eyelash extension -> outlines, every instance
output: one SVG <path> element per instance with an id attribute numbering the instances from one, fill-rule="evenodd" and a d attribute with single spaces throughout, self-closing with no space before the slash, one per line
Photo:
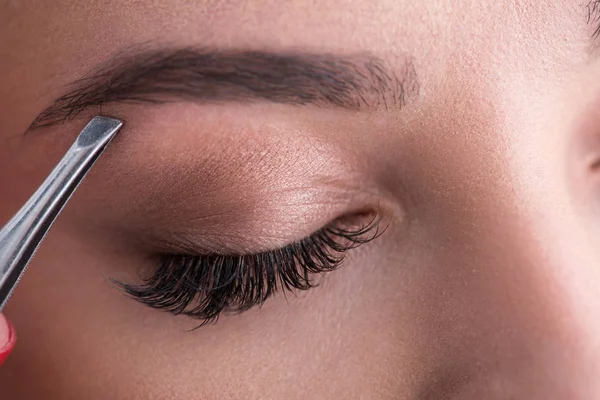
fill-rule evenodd
<path id="1" fill-rule="evenodd" d="M 201 320 L 200 326 L 216 321 L 222 312 L 240 313 L 256 306 L 261 306 L 275 291 L 307 290 L 317 285 L 310 281 L 311 274 L 320 274 L 334 270 L 343 262 L 345 252 L 374 239 L 383 233 L 379 228 L 379 219 L 373 218 L 370 223 L 355 230 L 345 229 L 334 223 L 304 239 L 277 250 L 250 255 L 229 256 L 219 255 L 194 256 L 186 255 L 165 255 L 160 257 L 160 265 L 154 275 L 144 280 L 142 285 L 132 285 L 115 282 L 126 294 L 149 307 L 166 311 L 176 315 L 182 314 Z"/>

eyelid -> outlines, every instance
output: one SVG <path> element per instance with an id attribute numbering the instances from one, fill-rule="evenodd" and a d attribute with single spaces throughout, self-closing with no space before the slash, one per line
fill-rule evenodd
<path id="1" fill-rule="evenodd" d="M 173 227 L 163 225 L 161 229 L 146 230 L 140 237 L 140 241 L 144 242 L 141 247 L 145 248 L 149 254 L 176 254 L 199 255 L 218 254 L 232 256 L 253 254 L 282 248 L 289 244 L 310 236 L 310 232 L 315 233 L 324 228 L 312 229 L 319 220 L 330 219 L 328 223 L 318 225 L 325 228 L 330 226 L 343 227 L 350 229 L 357 229 L 373 223 L 381 215 L 373 206 L 363 211 L 347 211 L 344 215 L 329 219 L 330 210 L 322 210 L 316 206 L 309 210 L 295 209 L 299 207 L 294 204 L 290 206 L 292 212 L 305 212 L 296 218 L 292 218 L 290 213 L 285 213 L 285 217 L 278 217 L 282 213 L 281 209 L 271 213 L 264 209 L 260 210 L 260 214 L 270 215 L 269 223 L 257 214 L 248 218 L 248 228 L 244 233 L 244 224 L 236 222 L 217 225 L 217 220 L 205 224 L 195 223 L 191 226 L 181 226 L 180 222 Z M 237 212 L 230 214 L 234 217 L 241 213 Z"/>

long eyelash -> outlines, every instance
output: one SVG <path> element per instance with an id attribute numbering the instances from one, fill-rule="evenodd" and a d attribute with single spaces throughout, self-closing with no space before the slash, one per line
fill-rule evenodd
<path id="1" fill-rule="evenodd" d="M 384 231 L 379 229 L 379 220 L 374 218 L 370 223 L 356 230 L 345 229 L 333 224 L 322 229 L 313 235 L 278 250 L 250 255 L 233 256 L 213 255 L 204 256 L 170 255 L 161 257 L 160 266 L 153 276 L 144 280 L 142 285 L 132 285 L 114 282 L 127 294 L 145 305 L 175 314 L 187 315 L 202 321 L 200 326 L 216 320 L 222 312 L 242 312 L 256 306 L 260 306 L 276 291 L 308 290 L 316 285 L 311 280 L 311 274 L 321 274 L 338 268 L 344 259 L 344 252 L 370 241 L 379 236 Z"/>

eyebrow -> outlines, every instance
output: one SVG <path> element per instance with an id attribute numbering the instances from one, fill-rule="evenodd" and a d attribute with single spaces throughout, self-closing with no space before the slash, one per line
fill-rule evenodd
<path id="1" fill-rule="evenodd" d="M 246 103 L 260 101 L 301 106 L 310 105 L 339 108 L 349 110 L 402 108 L 410 98 L 418 95 L 419 86 L 412 58 L 406 57 L 392 69 L 380 58 L 366 54 L 344 56 L 329 54 L 297 53 L 283 53 L 260 51 L 215 50 L 189 47 L 172 49 L 148 50 L 126 50 L 90 72 L 68 86 L 68 91 L 40 113 L 31 124 L 30 129 L 57 124 L 76 118 L 78 114 L 92 107 L 99 107 L 107 103 L 124 102 L 159 104 L 180 101 L 189 101 L 199 103 L 222 103 L 231 102 Z"/>
<path id="2" fill-rule="evenodd" d="M 598 41 L 600 37 L 600 0 L 590 0 L 585 7 L 587 15 L 587 23 L 591 26 L 592 30 L 591 36 L 592 40 L 592 50 L 597 49 L 600 44 Z"/>
<path id="3" fill-rule="evenodd" d="M 600 26 L 597 24 L 600 20 L 600 0 L 590 0 L 585 7 L 587 15 L 587 23 L 591 25 L 594 29 L 592 34 L 592 38 L 595 39 L 600 33 Z"/>

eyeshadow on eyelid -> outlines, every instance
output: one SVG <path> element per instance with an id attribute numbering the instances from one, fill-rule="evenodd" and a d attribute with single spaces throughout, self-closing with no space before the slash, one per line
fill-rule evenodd
<path id="1" fill-rule="evenodd" d="M 302 238 L 343 214 L 361 211 L 378 201 L 379 193 L 371 186 L 373 181 L 357 172 L 353 153 L 344 153 L 345 144 L 349 139 L 347 135 L 335 136 L 329 120 L 311 119 L 306 121 L 297 117 L 300 113 L 283 112 L 277 107 L 253 107 L 249 109 L 230 107 L 184 107 L 179 104 L 166 106 L 162 113 L 136 106 L 126 109 L 130 115 L 128 128 L 115 150 L 132 156 L 107 158 L 104 162 L 109 166 L 91 178 L 78 196 L 86 200 L 73 206 L 93 208 L 97 218 L 93 223 L 152 246 L 170 237 L 177 243 L 188 243 L 195 248 L 212 250 L 223 249 L 233 252 L 254 251 L 277 248 Z M 77 223 L 90 224 L 83 217 Z M 86 215 L 86 210 L 80 210 L 77 215 Z"/>

